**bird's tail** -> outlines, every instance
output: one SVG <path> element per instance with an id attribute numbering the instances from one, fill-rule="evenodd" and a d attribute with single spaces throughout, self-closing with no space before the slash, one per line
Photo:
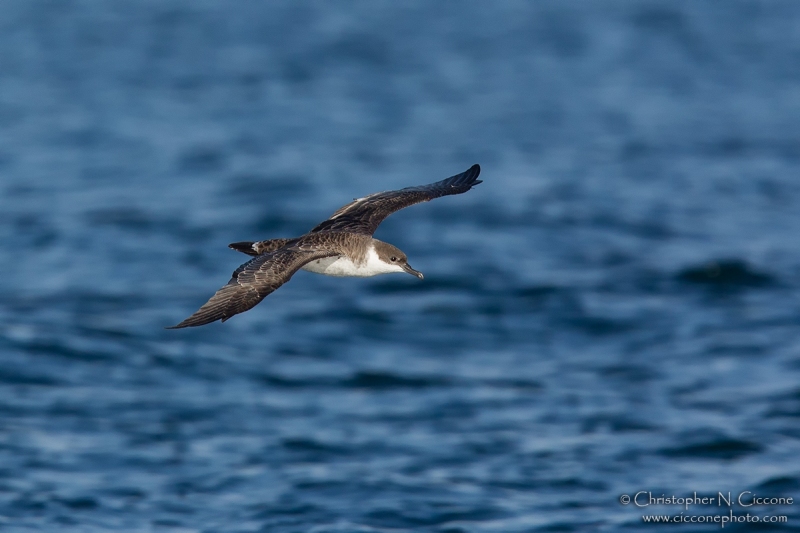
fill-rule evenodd
<path id="1" fill-rule="evenodd" d="M 259 255 L 275 251 L 288 243 L 291 239 L 272 239 L 258 242 L 246 241 L 232 243 L 227 246 L 232 249 L 253 256 L 259 256 Z"/>
<path id="2" fill-rule="evenodd" d="M 255 242 L 251 241 L 244 241 L 240 242 L 230 243 L 228 247 L 234 250 L 253 256 L 257 256 L 259 254 L 254 247 Z"/>

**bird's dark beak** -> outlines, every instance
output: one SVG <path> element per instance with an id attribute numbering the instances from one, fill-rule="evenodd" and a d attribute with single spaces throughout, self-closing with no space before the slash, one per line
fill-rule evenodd
<path id="1" fill-rule="evenodd" d="M 407 263 L 402 266 L 402 267 L 404 271 L 419 278 L 419 279 L 423 279 L 424 277 L 422 273 L 414 269 L 409 265 Z"/>

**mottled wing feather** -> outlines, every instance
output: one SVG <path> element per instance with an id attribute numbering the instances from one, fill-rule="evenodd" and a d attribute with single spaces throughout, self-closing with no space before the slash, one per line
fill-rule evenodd
<path id="1" fill-rule="evenodd" d="M 313 260 L 338 254 L 337 252 L 317 247 L 312 243 L 304 245 L 282 248 L 274 252 L 261 255 L 245 263 L 234 271 L 231 280 L 214 294 L 198 311 L 180 323 L 166 329 L 174 329 L 204 325 L 219 320 L 224 322 L 236 314 L 249 310 L 291 278 L 294 273 L 307 263 Z"/>
<path id="2" fill-rule="evenodd" d="M 441 181 L 426 185 L 405 188 L 400 190 L 381 192 L 357 199 L 339 209 L 328 219 L 312 229 L 310 233 L 337 231 L 372 235 L 383 220 L 396 211 L 415 204 L 443 196 L 464 193 L 483 181 L 477 179 L 480 173 L 480 167 L 476 164 L 466 171 Z"/>

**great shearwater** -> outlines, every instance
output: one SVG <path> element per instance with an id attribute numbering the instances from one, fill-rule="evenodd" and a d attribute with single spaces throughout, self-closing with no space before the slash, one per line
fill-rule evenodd
<path id="1" fill-rule="evenodd" d="M 197 312 L 170 329 L 199 326 L 219 320 L 224 322 L 233 316 L 248 310 L 289 280 L 300 269 L 331 276 L 367 277 L 394 272 L 405 272 L 422 279 L 423 275 L 408 264 L 406 254 L 394 246 L 373 238 L 373 234 L 381 222 L 391 214 L 403 208 L 439 197 L 464 193 L 483 181 L 477 179 L 480 172 L 480 166 L 476 164 L 464 172 L 438 182 L 398 190 L 375 193 L 355 200 L 339 209 L 329 218 L 301 237 L 290 239 L 276 239 L 254 242 L 240 242 L 229 244 L 230 248 L 255 257 L 236 269 L 227 285 L 218 290 Z"/>

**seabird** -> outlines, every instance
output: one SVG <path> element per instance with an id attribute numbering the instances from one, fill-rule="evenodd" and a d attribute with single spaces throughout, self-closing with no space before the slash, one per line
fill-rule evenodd
<path id="1" fill-rule="evenodd" d="M 369 277 L 394 272 L 405 272 L 422 279 L 424 275 L 410 266 L 404 253 L 394 246 L 371 237 L 379 224 L 392 213 L 409 206 L 443 196 L 465 193 L 479 183 L 480 166 L 476 164 L 464 172 L 431 184 L 377 193 L 357 199 L 341 208 L 306 234 L 298 238 L 232 243 L 228 247 L 255 257 L 234 270 L 230 281 L 220 289 L 195 313 L 180 323 L 167 329 L 201 326 L 218 320 L 224 322 L 233 316 L 250 309 L 286 282 L 300 269 L 331 276 Z"/>

